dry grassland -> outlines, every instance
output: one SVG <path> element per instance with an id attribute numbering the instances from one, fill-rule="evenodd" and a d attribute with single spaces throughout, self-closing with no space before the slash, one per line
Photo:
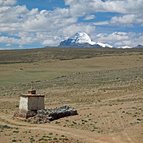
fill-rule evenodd
<path id="1" fill-rule="evenodd" d="M 6 62 L 0 64 L 0 143 L 75 143 L 127 143 L 143 143 L 143 51 L 138 52 L 128 52 L 118 55 L 118 52 L 108 55 L 97 56 L 64 60 L 56 59 L 42 59 L 38 61 L 28 62 L 18 62 L 12 63 Z M 19 95 L 26 92 L 31 86 L 31 81 L 37 92 L 45 94 L 46 97 L 45 102 L 47 108 L 56 107 L 63 105 L 69 105 L 76 108 L 78 111 L 79 115 L 60 119 L 50 123 L 37 125 L 18 120 L 13 120 L 12 118 L 14 111 L 18 109 L 19 99 Z"/>

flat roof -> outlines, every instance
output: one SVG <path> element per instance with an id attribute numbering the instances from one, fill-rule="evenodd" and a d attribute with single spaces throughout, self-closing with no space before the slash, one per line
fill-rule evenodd
<path id="1" fill-rule="evenodd" d="M 45 97 L 45 95 L 35 94 L 23 94 L 19 96 L 23 97 Z"/>

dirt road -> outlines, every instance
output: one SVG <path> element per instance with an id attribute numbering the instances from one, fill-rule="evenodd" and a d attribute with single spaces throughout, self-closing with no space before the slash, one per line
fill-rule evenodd
<path id="1" fill-rule="evenodd" d="M 18 127 L 20 129 L 44 131 L 46 131 L 61 134 L 63 134 L 69 137 L 78 139 L 79 140 L 84 143 L 134 143 L 131 138 L 130 138 L 126 132 L 122 133 L 122 135 L 121 136 L 113 134 L 111 135 L 98 135 L 94 133 L 90 132 L 86 130 L 74 129 L 75 128 L 62 127 L 55 125 L 51 125 L 50 123 L 46 124 L 38 124 L 40 125 L 35 124 L 31 124 L 24 122 L 19 121 L 8 118 L 4 116 L 1 116 L 0 119 L 1 123 L 7 123 L 8 126 L 17 128 Z"/>

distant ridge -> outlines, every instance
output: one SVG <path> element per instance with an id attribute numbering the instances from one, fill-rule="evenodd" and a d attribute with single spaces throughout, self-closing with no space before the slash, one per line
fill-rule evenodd
<path id="1" fill-rule="evenodd" d="M 63 48 L 53 47 L 49 48 L 44 47 L 46 48 L 25 49 L 15 50 L 0 50 L 0 64 L 5 64 L 24 63 L 29 63 L 43 61 L 60 60 L 64 60 L 81 59 L 90 58 L 103 56 L 105 55 L 112 56 L 113 54 L 116 55 L 123 55 L 126 53 L 134 54 L 135 53 L 143 53 L 143 48 L 133 48 L 129 49 L 115 48 Z"/>

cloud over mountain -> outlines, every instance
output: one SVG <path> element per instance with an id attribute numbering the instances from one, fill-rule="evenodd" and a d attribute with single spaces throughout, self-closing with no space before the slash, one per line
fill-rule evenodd
<path id="1" fill-rule="evenodd" d="M 139 25 L 142 29 L 143 25 L 143 17 L 142 13 L 143 5 L 143 0 L 103 0 L 90 0 L 92 1 L 86 0 L 65 0 L 65 6 L 53 8 L 52 10 L 44 9 L 41 10 L 37 7 L 30 8 L 26 5 L 19 5 L 18 1 L 14 0 L 0 0 L 0 42 L 2 46 L 21 47 L 25 46 L 36 47 L 36 46 L 41 47 L 47 45 L 57 45 L 62 40 L 70 36 L 79 31 L 84 31 L 90 34 L 93 38 L 98 40 L 102 42 L 109 42 L 110 38 L 110 44 L 115 45 L 121 45 L 128 44 L 128 46 L 133 46 L 136 44 L 143 44 L 142 40 L 142 36 L 143 36 L 141 32 L 127 31 L 122 30 L 123 24 L 127 28 L 131 26 L 134 28 Z M 99 13 L 101 17 L 102 12 L 104 16 L 107 13 L 114 13 L 114 14 L 105 19 L 97 18 Z M 115 34 L 116 33 L 121 32 L 120 31 L 126 34 Z M 99 37 L 100 34 L 104 37 Z M 117 36 L 112 36 L 114 34 Z M 102 20 L 95 20 L 100 19 Z"/>

